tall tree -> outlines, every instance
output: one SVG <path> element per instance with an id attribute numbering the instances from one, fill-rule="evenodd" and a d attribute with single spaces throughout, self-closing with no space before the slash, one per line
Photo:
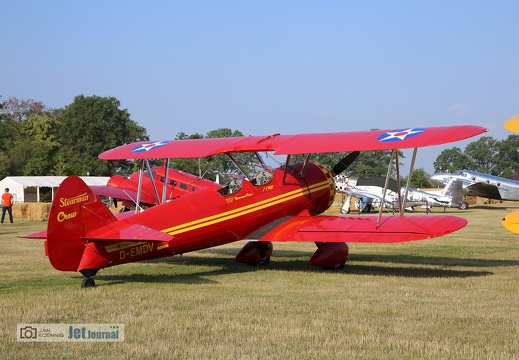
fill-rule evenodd
<path id="1" fill-rule="evenodd" d="M 519 135 L 509 135 L 507 139 L 500 141 L 498 147 L 498 151 L 495 158 L 495 168 L 497 173 L 496 175 L 501 177 L 510 178 L 515 175 L 519 174 Z"/>
<path id="2" fill-rule="evenodd" d="M 471 169 L 480 172 L 494 175 L 498 175 L 499 171 L 495 165 L 495 157 L 498 151 L 499 141 L 489 136 L 484 136 L 475 141 L 468 144 L 465 148 L 464 153 L 470 160 L 472 166 Z"/>
<path id="3" fill-rule="evenodd" d="M 431 188 L 432 187 L 430 181 L 430 175 L 422 168 L 417 168 L 419 169 L 414 169 L 411 181 L 411 187 L 419 189 L 427 188 Z M 405 185 L 407 181 L 407 177 L 402 178 L 404 179 L 402 184 Z"/>
<path id="4" fill-rule="evenodd" d="M 440 154 L 436 159 L 433 164 L 435 172 L 446 172 L 451 173 L 455 172 L 460 169 L 472 169 L 473 166 L 471 162 L 469 157 L 462 152 L 460 148 L 454 147 L 449 149 L 443 150 Z"/>
<path id="5" fill-rule="evenodd" d="M 43 123 L 54 121 L 53 115 L 54 111 L 48 108 L 41 102 L 30 100 L 22 100 L 12 97 L 0 105 L 0 179 L 5 176 L 28 175 L 34 174 L 36 167 L 40 168 L 43 167 L 42 171 L 46 171 L 50 162 L 47 151 L 44 134 L 35 137 L 35 134 L 39 132 L 37 128 L 30 129 L 29 122 L 33 125 L 40 121 Z"/>
<path id="6" fill-rule="evenodd" d="M 96 157 L 103 151 L 131 142 L 149 140 L 146 130 L 131 119 L 127 109 L 120 109 L 120 101 L 113 97 L 86 96 L 80 95 L 75 97 L 73 102 L 64 108 L 61 115 L 62 124 L 60 141 L 62 145 L 60 156 L 64 159 L 65 170 L 68 174 L 104 176 L 110 176 L 116 173 L 128 174 L 132 169 L 133 163 L 127 160 L 115 161 L 101 161 Z"/>

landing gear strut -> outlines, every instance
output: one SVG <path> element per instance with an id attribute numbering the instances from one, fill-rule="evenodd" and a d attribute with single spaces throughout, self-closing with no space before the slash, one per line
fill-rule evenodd
<path id="1" fill-rule="evenodd" d="M 82 280 L 81 287 L 81 288 L 85 288 L 96 287 L 94 279 L 91 278 L 96 275 L 99 269 L 85 269 L 80 271 L 81 274 L 86 277 Z"/>

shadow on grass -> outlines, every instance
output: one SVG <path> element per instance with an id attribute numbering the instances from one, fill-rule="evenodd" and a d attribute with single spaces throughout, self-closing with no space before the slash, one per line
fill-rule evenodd
<path id="1" fill-rule="evenodd" d="M 435 257 L 412 255 L 395 255 L 373 254 L 350 254 L 349 259 L 351 261 L 389 263 L 398 263 L 418 265 L 452 266 L 475 267 L 479 268 L 482 267 L 496 267 L 519 266 L 519 260 L 508 260 L 486 259 L 455 258 L 453 257 Z"/>
<path id="2" fill-rule="evenodd" d="M 106 275 L 101 274 L 94 277 L 97 283 L 96 286 L 108 286 L 127 283 L 144 283 L 167 284 L 189 284 L 193 285 L 208 284 L 217 284 L 217 281 L 205 278 L 205 276 L 212 276 L 222 274 L 222 272 L 216 271 L 207 271 L 209 272 L 200 273 L 200 272 L 189 274 L 146 274 L 138 273 L 128 274 Z M 80 283 L 83 277 L 76 277 Z"/>
<path id="3" fill-rule="evenodd" d="M 15 234 L 19 232 L 15 229 L 12 230 L 2 229 L 2 231 L 0 231 L 0 235 L 4 235 Z"/>
<path id="4" fill-rule="evenodd" d="M 404 254 L 399 254 L 395 255 L 389 254 L 368 254 L 350 253 L 347 263 L 352 261 L 388 263 L 399 264 L 427 265 L 442 266 L 484 267 L 496 267 L 519 266 L 519 260 L 478 259 L 470 258 L 445 257 L 437 256 L 424 256 Z M 276 261 L 276 258 L 305 258 L 310 259 L 314 252 L 293 250 L 274 250 L 272 257 L 272 261 Z M 217 255 L 234 257 L 241 248 L 226 248 L 224 249 L 214 248 L 197 251 L 199 252 Z"/>
<path id="5" fill-rule="evenodd" d="M 363 275 L 372 275 L 411 278 L 465 278 L 494 275 L 489 271 L 463 270 L 442 269 L 424 268 L 400 267 L 371 266 L 367 265 L 350 265 L 345 268 L 345 270 L 348 274 Z"/>
<path id="6" fill-rule="evenodd" d="M 299 251 L 292 252 L 284 250 L 284 256 L 277 259 L 273 256 L 269 266 L 250 266 L 234 262 L 233 257 L 209 257 L 192 255 L 175 258 L 163 258 L 146 261 L 145 263 L 162 265 L 161 269 L 154 274 L 146 274 L 141 271 L 133 273 L 119 274 L 103 274 L 103 270 L 94 278 L 99 281 L 97 286 L 107 286 L 128 283 L 185 284 L 193 285 L 218 284 L 218 276 L 259 271 L 265 271 L 265 277 L 271 276 L 266 272 L 281 271 L 308 273 L 335 273 L 345 275 L 362 275 L 411 278 L 467 278 L 493 275 L 493 272 L 486 270 L 458 270 L 450 268 L 433 268 L 429 266 L 438 266 L 491 267 L 519 265 L 519 261 L 507 261 L 476 259 L 463 259 L 435 257 L 425 257 L 410 255 L 355 255 L 351 257 L 351 262 L 347 264 L 344 270 L 334 271 L 326 270 L 308 265 L 307 260 L 301 259 L 301 256 L 309 259 L 312 253 Z M 232 249 L 212 249 L 220 255 L 232 253 Z M 379 265 L 358 264 L 359 262 L 368 262 L 387 263 L 389 266 Z M 287 259 L 286 255 L 291 253 L 293 259 Z M 212 269 L 200 270 L 201 267 L 210 267 Z M 171 272 L 163 266 L 171 266 Z M 82 276 L 73 276 L 80 281 Z M 398 266 L 404 263 L 411 266 Z"/>
<path id="7" fill-rule="evenodd" d="M 468 210 L 483 210 L 487 211 L 500 210 L 509 210 L 518 209 L 516 208 L 511 208 L 510 206 L 506 206 L 508 205 L 504 203 L 499 205 L 491 204 L 485 204 L 471 205 Z"/>

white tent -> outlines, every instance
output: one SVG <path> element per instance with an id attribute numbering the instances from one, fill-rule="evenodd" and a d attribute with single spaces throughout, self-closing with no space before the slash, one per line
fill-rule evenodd
<path id="1" fill-rule="evenodd" d="M 0 182 L 0 193 L 3 193 L 5 188 L 9 188 L 9 192 L 13 195 L 15 203 L 32 202 L 51 202 L 58 187 L 67 176 L 12 176 L 4 178 Z M 98 177 L 86 176 L 80 178 L 89 186 L 106 185 L 110 177 Z"/>

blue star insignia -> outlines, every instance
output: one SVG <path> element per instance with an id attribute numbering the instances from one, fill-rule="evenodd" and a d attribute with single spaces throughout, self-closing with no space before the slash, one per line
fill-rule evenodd
<path id="1" fill-rule="evenodd" d="M 388 132 L 379 136 L 378 139 L 381 142 L 392 142 L 404 140 L 422 133 L 426 129 L 422 128 L 410 128 L 406 129 L 402 129 Z"/>
<path id="2" fill-rule="evenodd" d="M 144 143 L 132 149 L 132 152 L 136 153 L 147 152 L 159 147 L 166 145 L 169 142 L 167 141 L 158 141 L 156 142 Z"/>

